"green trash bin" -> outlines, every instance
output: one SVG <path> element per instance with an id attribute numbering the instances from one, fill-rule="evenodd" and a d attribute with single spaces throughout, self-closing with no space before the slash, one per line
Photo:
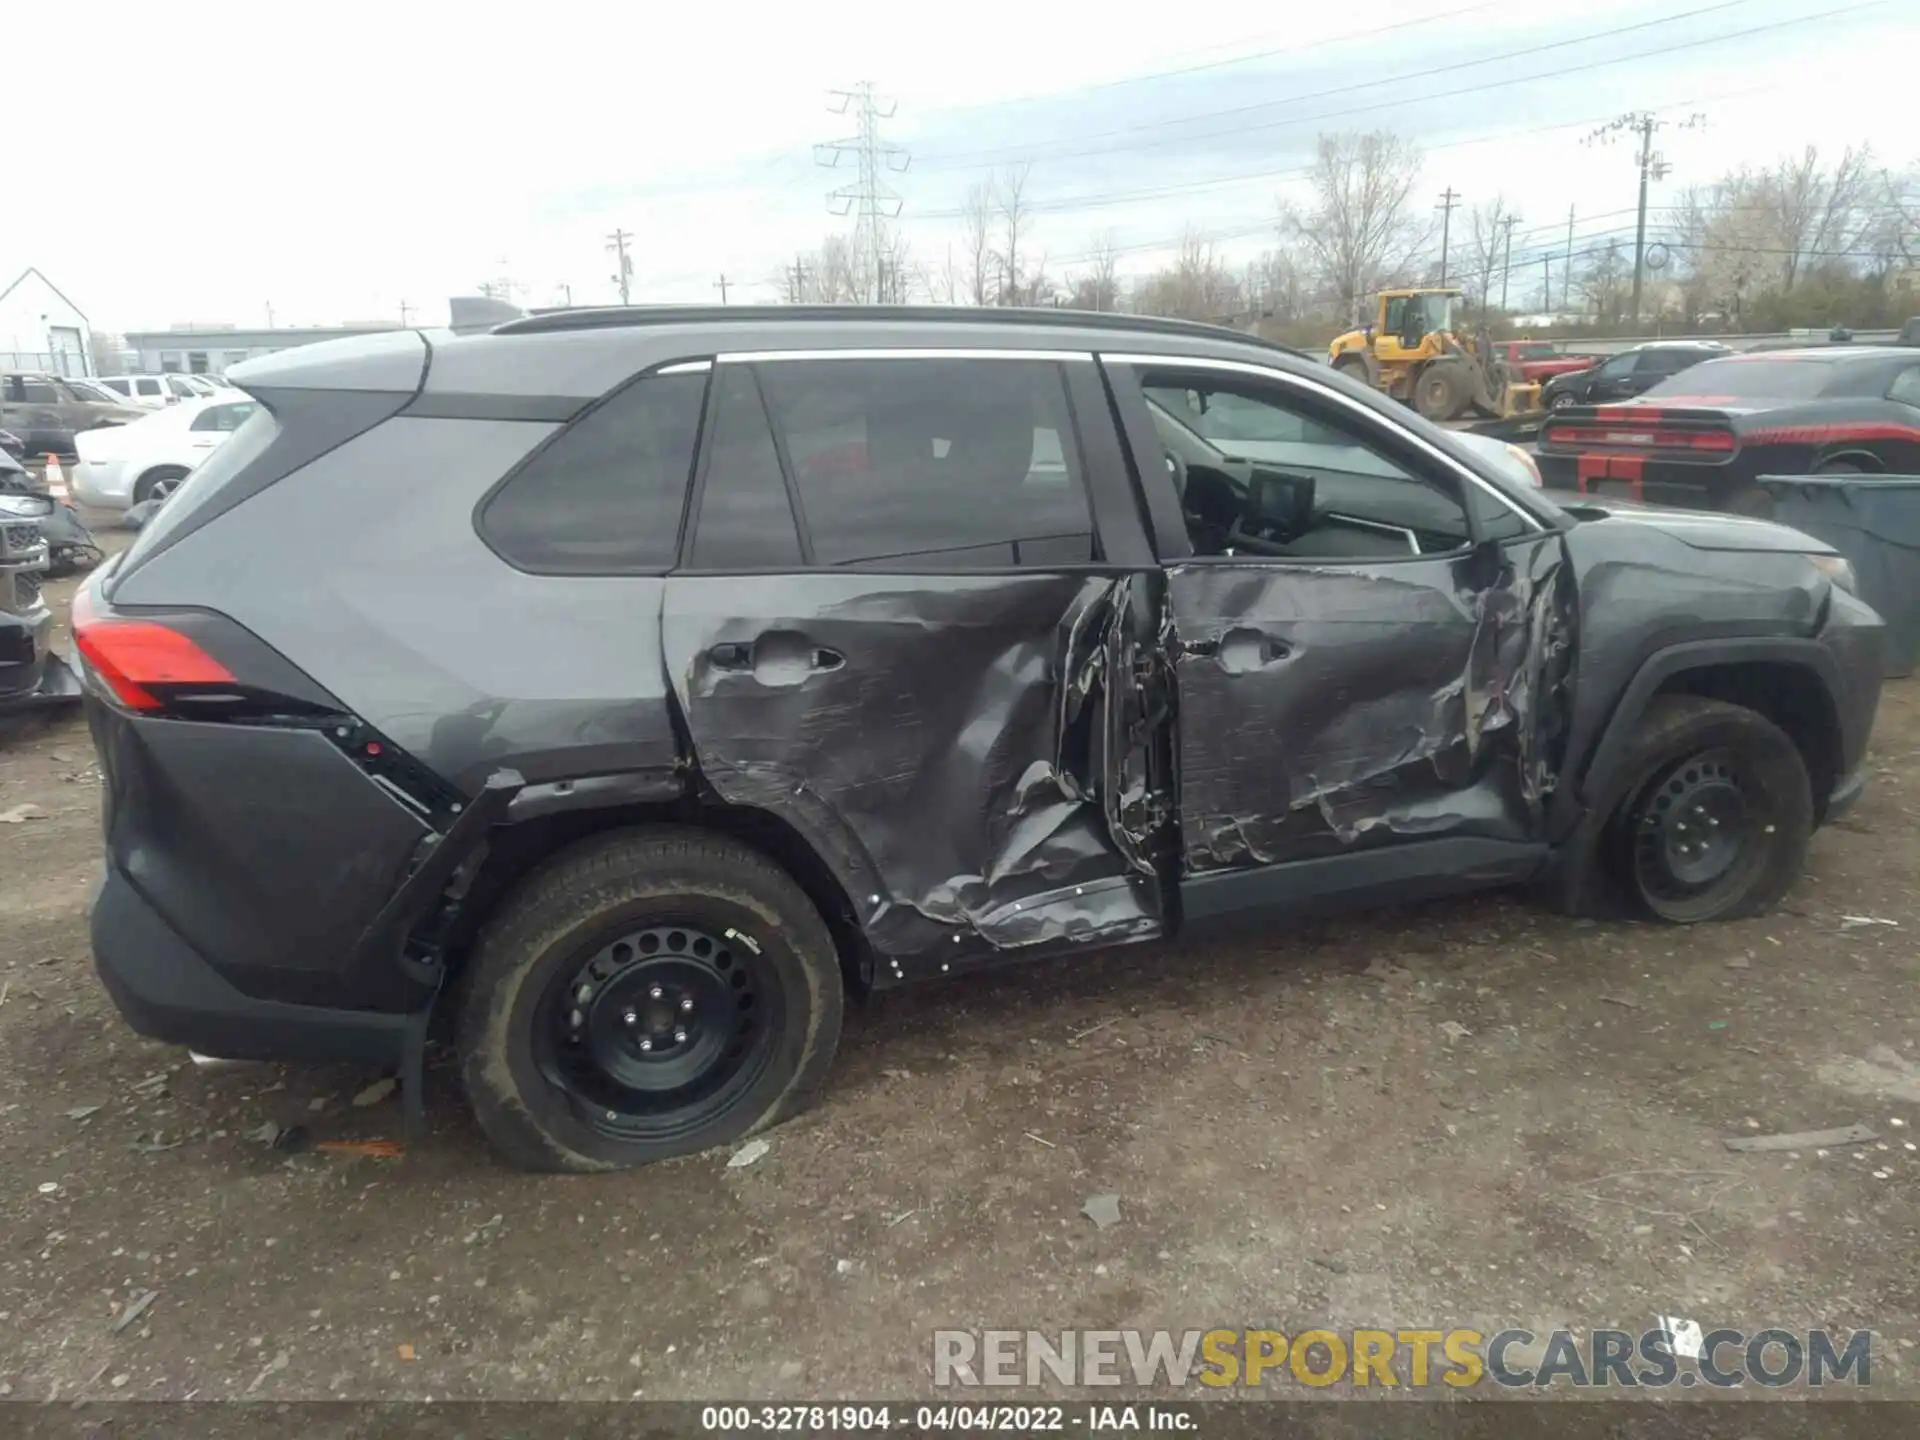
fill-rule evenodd
<path id="1" fill-rule="evenodd" d="M 1920 654 L 1920 476 L 1902 475 L 1831 474 L 1815 476 L 1771 476 L 1759 478 L 1775 501 L 1773 518 L 1831 545 L 1852 564 L 1859 583 L 1860 597 L 1877 610 L 1888 626 L 1885 675 L 1903 678 L 1912 674 Z"/>

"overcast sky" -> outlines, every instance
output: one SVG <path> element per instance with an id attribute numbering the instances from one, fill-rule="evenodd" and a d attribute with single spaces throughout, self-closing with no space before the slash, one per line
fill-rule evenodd
<path id="1" fill-rule="evenodd" d="M 0 283 L 36 264 L 105 330 L 212 321 L 318 325 L 362 318 L 444 323 L 447 297 L 504 274 L 527 305 L 615 301 L 607 232 L 632 231 L 636 301 L 712 302 L 724 271 L 734 301 L 773 299 L 772 272 L 839 226 L 825 193 L 854 176 L 817 165 L 812 146 L 852 131 L 827 92 L 867 80 L 898 103 L 882 134 L 913 157 L 891 176 L 915 259 L 943 261 L 966 186 L 1024 158 L 1050 273 L 1068 272 L 1108 230 L 1134 272 L 1162 262 L 1186 225 L 1215 236 L 1233 259 L 1269 246 L 1278 198 L 1298 191 L 1318 130 L 1391 127 L 1426 148 L 1423 205 L 1451 185 L 1471 204 L 1504 192 L 1524 217 L 1515 252 L 1565 238 L 1569 204 L 1579 241 L 1631 228 L 1636 183 L 1628 145 L 1582 145 L 1581 136 L 1610 115 L 1642 107 L 1707 124 L 1661 137 L 1674 174 L 1654 195 L 1798 148 L 1868 141 L 1894 166 L 1920 159 L 1911 113 L 1911 57 L 1920 52 L 1920 0 L 1612 0 L 1606 6 L 1387 0 L 1352 7 L 1258 0 L 1151 6 L 999 0 L 933 7 L 845 0 L 837 4 L 456 5 L 435 0 L 338 1 L 322 6 L 89 2 L 88 6 L 12 5 L 3 26 L 10 56 L 46 58 L 11 70 L 16 144 L 36 135 L 50 147 L 37 161 L 15 150 L 13 175 L 48 179 L 41 191 L 16 185 L 0 235 Z"/>

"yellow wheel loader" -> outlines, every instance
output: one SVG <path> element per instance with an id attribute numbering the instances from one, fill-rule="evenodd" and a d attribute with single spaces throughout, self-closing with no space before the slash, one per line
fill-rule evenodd
<path id="1" fill-rule="evenodd" d="M 1498 420 L 1539 409 L 1539 385 L 1512 380 L 1484 329 L 1465 344 L 1454 330 L 1453 311 L 1461 291 L 1449 288 L 1383 290 L 1378 293 L 1376 323 L 1337 337 L 1330 345 L 1329 362 L 1336 368 L 1412 406 L 1435 422 L 1455 420 L 1470 411 Z"/>

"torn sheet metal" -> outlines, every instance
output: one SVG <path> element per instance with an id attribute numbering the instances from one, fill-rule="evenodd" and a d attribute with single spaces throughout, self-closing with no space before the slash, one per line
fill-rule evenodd
<path id="1" fill-rule="evenodd" d="M 813 572 L 786 576 L 678 577 L 669 581 L 663 621 L 666 660 L 701 775 L 724 800 L 779 815 L 833 865 L 881 954 L 908 956 L 971 940 L 997 949 L 1060 940 L 1111 941 L 1159 934 L 1158 895 L 1123 854 L 1109 832 L 1105 798 L 1111 634 L 1125 612 L 1127 580 L 1100 576 L 890 576 Z"/>
<path id="2" fill-rule="evenodd" d="M 1509 547 L 1499 579 L 1472 583 L 1470 556 L 1391 565 L 1279 566 L 1267 563 L 1185 565 L 1168 573 L 1179 712 L 1180 818 L 1187 869 L 1198 873 L 1339 853 L 1376 831 L 1399 836 L 1465 835 L 1518 840 L 1530 838 L 1548 766 L 1536 740 L 1544 637 L 1557 637 L 1558 541 L 1543 535 L 1535 544 Z"/>

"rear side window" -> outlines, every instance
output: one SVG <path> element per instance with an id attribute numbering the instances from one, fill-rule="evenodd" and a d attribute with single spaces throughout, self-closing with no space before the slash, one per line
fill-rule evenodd
<path id="1" fill-rule="evenodd" d="M 125 379 L 103 378 L 101 383 L 123 397 L 130 394 L 130 382 Z"/>
<path id="2" fill-rule="evenodd" d="M 503 557 L 519 568 L 542 573 L 589 574 L 641 573 L 664 570 L 672 566 L 697 441 L 707 373 L 645 376 L 598 404 L 539 450 L 487 501 L 480 520 L 484 536 Z"/>
<path id="3" fill-rule="evenodd" d="M 1895 377 L 1887 392 L 1887 398 L 1920 409 L 1920 365 L 1907 367 Z"/>
<path id="4" fill-rule="evenodd" d="M 772 420 L 785 443 L 815 564 L 830 566 L 863 564 L 916 570 L 1084 564 L 1098 557 L 1063 378 L 1054 362 L 998 359 L 853 359 L 769 363 L 758 371 Z"/>
<path id="5" fill-rule="evenodd" d="M 162 388 L 160 383 L 157 379 L 143 378 L 135 382 L 138 395 L 153 397 L 162 395 Z"/>
<path id="6" fill-rule="evenodd" d="M 230 432 L 236 430 L 253 411 L 256 407 L 252 402 L 238 402 L 230 404 L 212 406 L 200 412 L 193 420 L 190 429 L 196 431 Z"/>
<path id="7" fill-rule="evenodd" d="M 717 379 L 712 440 L 708 449 L 688 564 L 697 569 L 773 568 L 799 566 L 802 555 L 786 483 L 753 372 L 742 366 L 725 366 Z"/>

